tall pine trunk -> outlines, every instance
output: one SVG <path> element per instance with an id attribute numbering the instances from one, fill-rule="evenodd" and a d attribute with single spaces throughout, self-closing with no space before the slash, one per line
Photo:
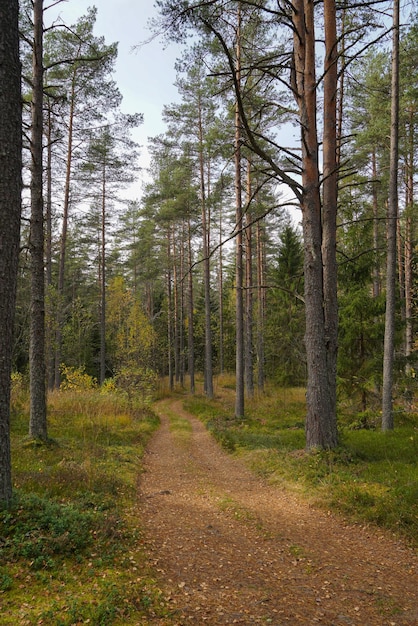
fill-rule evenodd
<path id="1" fill-rule="evenodd" d="M 73 139 L 75 107 L 76 68 L 74 70 L 71 83 L 69 120 L 68 125 L 68 136 L 65 179 L 63 212 L 61 232 L 58 273 L 57 304 L 55 350 L 55 388 L 59 388 L 61 380 L 61 376 L 60 369 L 62 357 L 62 344 L 63 338 L 62 334 L 64 321 L 64 290 L 66 259 L 67 237 L 68 228 L 71 178 L 72 169 Z"/>
<path id="2" fill-rule="evenodd" d="M 396 257 L 397 235 L 398 201 L 398 148 L 399 126 L 399 0 L 394 0 L 393 5 L 392 71 L 391 90 L 391 121 L 390 144 L 389 185 L 389 192 L 387 216 L 387 257 L 386 280 L 386 305 L 383 365 L 382 413 L 382 429 L 385 431 L 393 429 L 394 425 L 393 410 L 393 378 L 395 339 L 396 280 Z"/>
<path id="3" fill-rule="evenodd" d="M 335 0 L 324 0 L 324 20 L 325 42 L 324 74 L 323 167 L 323 210 L 322 255 L 324 278 L 324 305 L 328 384 L 330 399 L 330 421 L 329 444 L 332 448 L 337 442 L 336 413 L 336 386 L 338 335 L 337 269 L 336 250 L 337 216 L 338 182 L 337 143 L 337 90 L 338 78 L 337 63 L 338 59 L 336 21 L 336 9 Z"/>
<path id="4" fill-rule="evenodd" d="M 100 302 L 100 386 L 104 383 L 106 375 L 106 168 L 104 164 L 102 174 L 102 187 L 101 210 L 101 233 L 99 263 Z"/>
<path id="5" fill-rule="evenodd" d="M 212 347 L 211 310 L 210 295 L 210 262 L 209 251 L 210 233 L 208 221 L 205 179 L 204 164 L 203 141 L 203 126 L 201 104 L 199 100 L 198 113 L 199 153 L 199 167 L 202 223 L 203 253 L 204 298 L 205 314 L 205 348 L 204 371 L 204 391 L 208 398 L 212 399 L 214 394 L 213 386 Z"/>
<path id="6" fill-rule="evenodd" d="M 188 220 L 188 263 L 189 267 L 188 272 L 188 369 L 190 384 L 190 391 L 193 395 L 195 391 L 195 370 L 194 347 L 194 301 L 193 278 L 192 265 L 193 261 L 192 254 L 192 245 L 191 226 L 190 217 Z"/>
<path id="7" fill-rule="evenodd" d="M 236 213 L 235 217 L 236 241 L 236 272 L 235 276 L 236 288 L 236 384 L 235 417 L 244 417 L 244 312 L 243 289 L 243 221 L 242 198 L 241 175 L 241 122 L 238 102 L 235 103 L 235 140 L 234 144 L 235 182 L 235 203 Z M 236 82 L 240 87 L 241 77 L 240 59 L 241 53 L 241 5 L 239 1 L 238 6 L 236 41 Z"/>
<path id="8" fill-rule="evenodd" d="M 29 436 L 36 439 L 47 440 L 46 378 L 45 353 L 45 299 L 44 242 L 43 189 L 43 149 L 42 145 L 43 133 L 43 0 L 34 0 L 33 8 L 34 30 L 32 61 L 32 76 L 33 84 L 31 108 L 31 211 L 30 234 L 31 276 L 30 351 L 29 355 L 30 369 L 30 407 Z"/>
<path id="9" fill-rule="evenodd" d="M 168 368 L 169 387 L 170 391 L 174 391 L 174 379 L 173 356 L 173 315 L 172 292 L 172 272 L 171 249 L 171 235 L 170 226 L 168 226 L 167 231 L 167 346 Z"/>
<path id="10" fill-rule="evenodd" d="M 219 244 L 218 242 L 219 251 L 218 264 L 219 262 L 218 279 L 219 309 L 219 353 L 218 357 L 219 365 L 219 372 L 221 375 L 224 371 L 224 319 L 223 286 L 223 236 L 222 221 L 223 223 L 222 207 L 220 207 L 219 216 Z"/>
<path id="11" fill-rule="evenodd" d="M 320 176 L 318 158 L 318 132 L 316 115 L 317 107 L 317 84 L 315 68 L 315 45 L 314 14 L 315 6 L 313 0 L 295 0 L 293 5 L 294 43 L 294 91 L 299 110 L 302 152 L 302 198 L 301 202 L 304 243 L 304 259 L 306 326 L 305 338 L 308 374 L 307 389 L 306 448 L 334 448 L 337 444 L 337 434 L 335 408 L 335 395 L 333 374 L 334 350 L 334 339 L 330 336 L 331 352 L 328 356 L 328 344 L 327 329 L 333 331 L 332 319 L 325 319 L 325 287 L 327 291 L 327 297 L 332 297 L 332 302 L 326 307 L 333 306 L 332 276 L 324 276 L 323 266 L 322 213 L 320 190 Z M 324 241 L 324 249 L 332 259 L 332 224 L 324 226 L 324 232 L 328 232 L 328 241 Z M 330 206 L 324 216 L 324 220 L 332 217 Z M 326 9 L 332 12 L 334 2 L 327 3 Z M 324 101 L 324 110 L 329 103 Z M 324 111 L 326 121 L 328 113 Z M 331 19 L 329 15 L 325 19 Z"/>

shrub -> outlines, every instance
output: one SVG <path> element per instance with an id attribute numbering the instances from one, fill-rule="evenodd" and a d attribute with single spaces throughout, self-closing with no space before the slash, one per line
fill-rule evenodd
<path id="1" fill-rule="evenodd" d="M 77 368 L 61 364 L 60 370 L 62 376 L 61 389 L 66 390 L 72 390 L 81 391 L 90 390 L 96 387 L 97 383 L 96 379 L 85 372 L 84 366 Z"/>

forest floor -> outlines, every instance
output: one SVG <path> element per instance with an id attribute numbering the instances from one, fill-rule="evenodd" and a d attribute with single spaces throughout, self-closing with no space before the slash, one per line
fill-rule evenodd
<path id="1" fill-rule="evenodd" d="M 163 625 L 242 624 L 357 626 L 418 626 L 418 558 L 414 550 L 387 532 L 373 527 L 351 524 L 336 515 L 315 509 L 300 497 L 270 485 L 250 472 L 240 461 L 223 451 L 199 421 L 183 410 L 181 400 L 164 400 L 155 405 L 162 424 L 151 441 L 144 459 L 145 467 L 140 486 L 143 512 L 145 550 L 151 566 L 158 575 L 158 583 L 169 608 L 167 617 L 156 617 L 152 623 Z"/>

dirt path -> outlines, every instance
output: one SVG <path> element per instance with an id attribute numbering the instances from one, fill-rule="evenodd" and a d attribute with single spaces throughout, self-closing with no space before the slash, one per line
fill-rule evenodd
<path id="1" fill-rule="evenodd" d="M 418 559 L 415 553 L 382 531 L 349 525 L 334 516 L 313 509 L 292 495 L 271 487 L 253 475 L 238 461 L 221 450 L 200 422 L 185 412 L 180 402 L 166 401 L 156 407 L 163 424 L 149 446 L 141 488 L 144 503 L 145 545 L 150 561 L 160 576 L 159 583 L 173 610 L 173 618 L 155 619 L 154 624 L 246 624 L 355 626 L 418 626 Z M 178 430 L 170 430 L 170 419 L 174 414 L 191 423 L 192 432 L 181 437 Z"/>

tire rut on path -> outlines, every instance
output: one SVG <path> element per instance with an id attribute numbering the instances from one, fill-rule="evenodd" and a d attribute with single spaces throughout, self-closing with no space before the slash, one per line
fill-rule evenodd
<path id="1" fill-rule="evenodd" d="M 185 412 L 180 401 L 162 401 L 155 406 L 162 423 L 150 444 L 145 458 L 145 471 L 141 479 L 142 516 L 146 552 L 171 611 L 172 617 L 156 618 L 152 623 L 181 625 L 190 624 L 244 624 L 356 626 L 418 626 L 418 560 L 415 552 L 384 531 L 348 524 L 338 517 L 311 508 L 306 502 L 259 479 L 238 460 L 225 453 L 212 438 L 200 421 Z M 170 418 L 174 415 L 190 424 L 190 433 L 179 437 L 179 429 L 170 429 Z"/>

